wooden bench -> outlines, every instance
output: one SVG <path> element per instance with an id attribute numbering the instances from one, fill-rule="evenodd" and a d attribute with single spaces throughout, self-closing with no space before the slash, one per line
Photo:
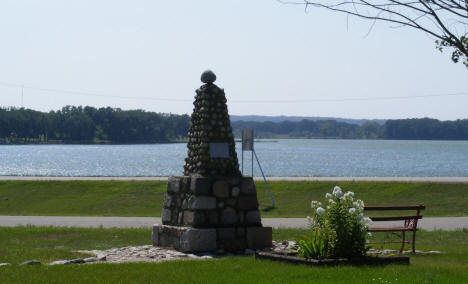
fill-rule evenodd
<path id="1" fill-rule="evenodd" d="M 413 210 L 417 211 L 415 215 L 403 216 L 374 217 L 369 217 L 373 222 L 388 221 L 404 221 L 401 226 L 393 226 L 395 225 L 384 227 L 371 227 L 367 230 L 370 232 L 402 232 L 402 240 L 401 244 L 400 253 L 402 253 L 404 249 L 405 243 L 412 243 L 412 252 L 415 253 L 415 240 L 418 220 L 422 218 L 421 211 L 425 209 L 425 205 L 418 205 L 416 206 L 365 206 L 364 209 L 366 211 L 394 211 Z M 410 230 L 413 234 L 412 235 L 412 242 L 406 241 L 405 232 L 409 232 Z"/>

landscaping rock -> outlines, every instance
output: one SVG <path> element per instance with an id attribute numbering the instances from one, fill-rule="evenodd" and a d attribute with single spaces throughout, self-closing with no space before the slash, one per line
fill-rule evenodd
<path id="1" fill-rule="evenodd" d="M 20 264 L 20 266 L 27 265 L 34 265 L 41 264 L 41 262 L 37 260 L 29 260 L 27 261 L 26 261 Z"/>
<path id="2" fill-rule="evenodd" d="M 70 264 L 76 264 L 85 263 L 85 261 L 83 259 L 79 258 L 78 259 L 74 259 L 70 260 Z"/>
<path id="3" fill-rule="evenodd" d="M 58 261 L 54 261 L 48 264 L 49 265 L 53 266 L 54 265 L 64 265 L 72 263 L 68 260 L 56 260 Z"/>
<path id="4" fill-rule="evenodd" d="M 89 258 L 85 258 L 83 259 L 85 263 L 90 263 L 99 261 L 100 260 L 96 257 L 87 257 Z M 105 257 L 104 255 L 104 259 L 105 261 Z"/>

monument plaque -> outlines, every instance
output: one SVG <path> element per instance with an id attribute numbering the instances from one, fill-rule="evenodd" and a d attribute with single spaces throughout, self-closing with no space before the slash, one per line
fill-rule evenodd
<path id="1" fill-rule="evenodd" d="M 153 245 L 160 246 L 171 246 L 178 250 L 186 252 L 220 251 L 241 252 L 246 248 L 255 249 L 270 247 L 272 243 L 272 227 L 262 227 L 254 180 L 250 177 L 243 177 L 240 173 L 234 138 L 229 118 L 224 90 L 213 84 L 217 77 L 212 71 L 205 71 L 200 78 L 204 84 L 196 92 L 194 104 L 194 110 L 191 116 L 191 123 L 188 134 L 187 151 L 184 168 L 184 176 L 169 177 L 167 184 L 167 189 L 162 214 L 162 225 L 154 225 L 153 230 Z"/>
<path id="2" fill-rule="evenodd" d="M 228 143 L 211 143 L 209 144 L 210 152 L 210 158 L 229 158 L 229 147 Z"/>

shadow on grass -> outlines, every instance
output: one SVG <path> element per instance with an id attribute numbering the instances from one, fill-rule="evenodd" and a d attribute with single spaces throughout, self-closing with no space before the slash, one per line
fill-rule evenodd
<path id="1" fill-rule="evenodd" d="M 269 212 L 276 209 L 276 207 L 272 206 L 268 206 L 262 209 L 260 210 L 264 212 Z"/>

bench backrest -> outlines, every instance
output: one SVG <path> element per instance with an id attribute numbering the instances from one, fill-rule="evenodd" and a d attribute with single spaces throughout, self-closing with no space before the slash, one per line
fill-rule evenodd
<path id="1" fill-rule="evenodd" d="M 368 217 L 373 221 L 392 221 L 405 220 L 405 227 L 416 228 L 417 224 L 417 220 L 422 219 L 422 214 L 421 216 L 420 211 L 425 209 L 425 205 L 417 205 L 415 206 L 365 206 L 364 209 L 366 211 L 383 211 L 412 210 L 416 210 L 416 215 L 396 216 L 373 217 Z"/>
<path id="2" fill-rule="evenodd" d="M 365 205 L 364 210 L 368 211 L 395 210 L 424 210 L 426 206 L 422 205 L 417 205 L 415 206 L 366 206 Z"/>

